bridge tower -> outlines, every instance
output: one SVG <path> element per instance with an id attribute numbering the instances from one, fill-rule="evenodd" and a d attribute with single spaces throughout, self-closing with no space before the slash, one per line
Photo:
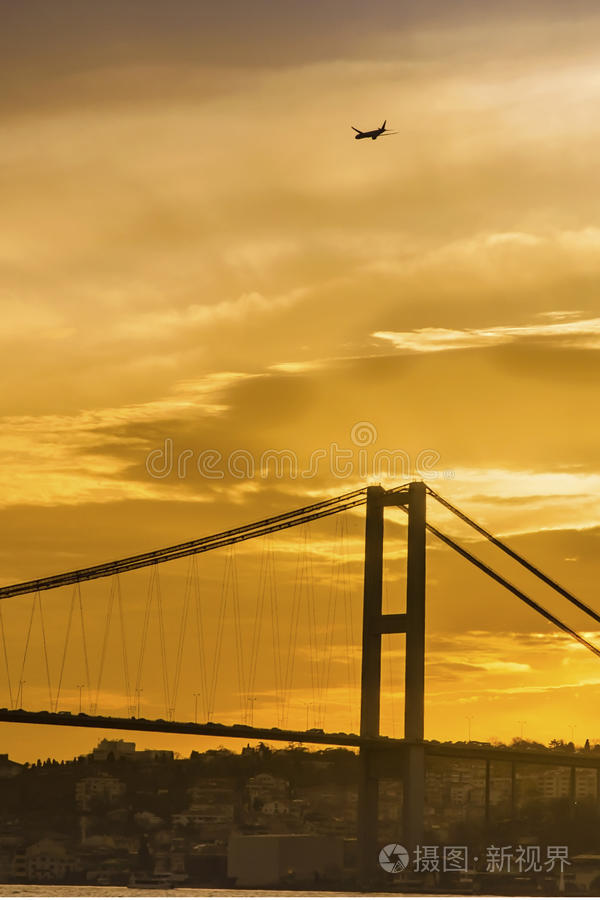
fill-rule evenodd
<path id="1" fill-rule="evenodd" d="M 424 758 L 424 708 L 426 516 L 426 485 L 422 482 L 410 483 L 407 489 L 388 493 L 380 486 L 370 486 L 367 490 L 365 541 L 360 735 L 364 739 L 380 737 L 381 676 L 381 634 L 402 633 L 406 634 L 404 738 L 406 742 L 401 759 L 395 761 L 403 782 L 403 821 L 400 835 L 389 835 L 391 841 L 399 841 L 410 851 L 422 841 L 425 785 Z M 380 767 L 376 747 L 362 745 L 359 758 L 358 837 L 359 876 L 363 885 L 367 886 L 378 869 L 378 800 Z M 387 506 L 408 507 L 408 519 L 406 611 L 382 614 L 384 511 Z"/>

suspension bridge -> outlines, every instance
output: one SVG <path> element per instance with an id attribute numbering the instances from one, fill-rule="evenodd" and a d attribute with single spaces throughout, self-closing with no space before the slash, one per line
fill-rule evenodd
<path id="1" fill-rule="evenodd" d="M 377 862 L 379 781 L 392 775 L 403 780 L 403 818 L 399 837 L 407 847 L 415 847 L 423 837 L 426 756 L 457 757 L 456 748 L 424 740 L 426 539 L 428 533 L 583 647 L 600 657 L 600 648 L 427 519 L 427 502 L 433 501 L 597 624 L 600 614 L 421 481 L 387 489 L 373 485 L 236 528 L 150 552 L 0 587 L 0 635 L 7 706 L 0 710 L 0 722 L 143 731 L 355 747 L 359 749 L 358 847 L 361 878 L 367 881 Z M 459 756 L 484 761 L 486 774 L 486 820 L 489 816 L 490 766 L 495 761 L 511 762 L 513 789 L 517 764 L 568 765 L 574 797 L 576 768 L 593 767 L 600 785 L 600 758 L 567 752 L 522 751 L 467 744 Z M 385 733 L 382 728 L 383 641 L 405 635 L 403 734 Z M 405 558 L 406 610 L 385 612 L 384 522 L 386 509 L 406 517 L 406 549 L 393 559 Z M 276 535 L 293 529 L 301 536 L 278 545 Z M 388 697 L 395 697 L 398 682 L 389 666 Z M 26 709 L 25 695 L 41 706 L 45 691 L 47 710 Z M 335 523 L 335 530 L 310 532 L 326 520 Z M 277 553 L 285 561 L 283 577 L 276 572 Z M 393 711 L 387 727 L 393 732 L 400 718 Z M 200 556 L 214 561 L 200 572 Z M 243 562 L 251 572 L 245 579 L 239 574 Z M 181 684 L 187 685 L 187 703 L 181 699 Z M 194 696 L 193 721 L 188 697 Z M 154 714 L 142 716 L 142 704 Z M 132 642 L 138 647 L 132 664 Z M 366 507 L 364 525 L 359 507 Z"/>

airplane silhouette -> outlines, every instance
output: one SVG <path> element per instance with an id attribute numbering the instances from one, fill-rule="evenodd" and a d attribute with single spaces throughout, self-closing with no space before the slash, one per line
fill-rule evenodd
<path id="1" fill-rule="evenodd" d="M 361 131 L 353 126 L 350 127 L 357 132 L 355 139 L 357 140 L 366 138 L 370 138 L 375 141 L 380 135 L 394 134 L 398 133 L 386 129 L 386 121 L 385 119 L 381 127 L 370 131 Z"/>

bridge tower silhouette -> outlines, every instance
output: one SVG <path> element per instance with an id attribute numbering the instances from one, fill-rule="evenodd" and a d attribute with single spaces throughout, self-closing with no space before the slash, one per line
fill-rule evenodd
<path id="1" fill-rule="evenodd" d="M 426 541 L 426 485 L 422 482 L 413 482 L 405 489 L 390 494 L 378 485 L 368 486 L 367 493 L 365 536 L 360 734 L 362 739 L 378 739 L 380 735 L 381 691 L 381 651 L 383 634 L 406 634 L 404 738 L 408 742 L 401 760 L 403 791 L 402 839 L 410 850 L 422 840 L 425 787 L 424 714 L 425 613 Z M 379 779 L 377 752 L 368 743 L 360 747 L 360 761 L 357 838 L 360 878 L 367 882 L 376 868 L 378 853 L 378 819 Z M 382 613 L 384 526 L 385 507 L 404 507 L 408 512 L 406 595 L 406 612 Z"/>

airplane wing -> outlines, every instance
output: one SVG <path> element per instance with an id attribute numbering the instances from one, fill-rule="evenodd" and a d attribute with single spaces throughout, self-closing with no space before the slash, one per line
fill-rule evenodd
<path id="1" fill-rule="evenodd" d="M 350 127 L 355 131 L 360 134 L 363 132 L 357 128 L 353 126 Z"/>

